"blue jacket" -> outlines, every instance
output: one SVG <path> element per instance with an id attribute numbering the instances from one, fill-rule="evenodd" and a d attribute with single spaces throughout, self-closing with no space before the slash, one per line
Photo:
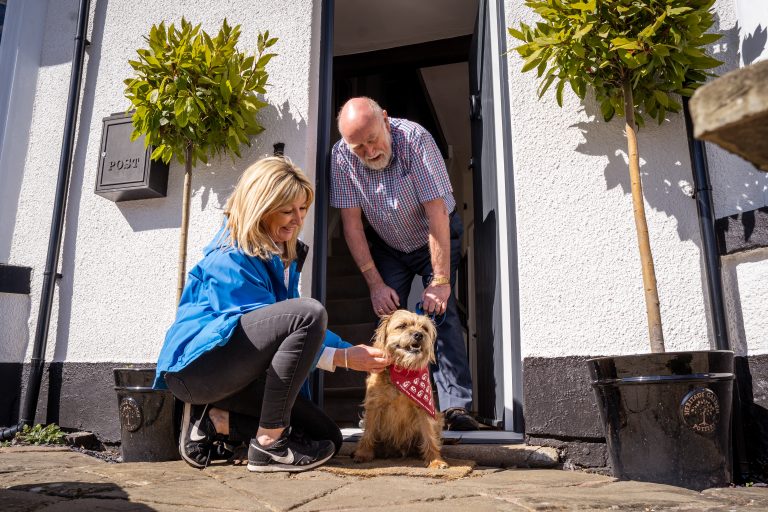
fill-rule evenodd
<path id="1" fill-rule="evenodd" d="M 177 372 L 205 353 L 228 342 L 243 314 L 290 298 L 299 298 L 298 285 L 300 272 L 308 250 L 307 246 L 299 241 L 297 248 L 298 258 L 289 265 L 289 287 L 285 287 L 283 263 L 277 254 L 269 260 L 249 256 L 239 249 L 225 243 L 226 231 L 222 227 L 204 250 L 204 257 L 188 274 L 175 320 L 168 331 L 158 359 L 154 389 L 167 389 L 164 376 L 166 372 Z M 323 347 L 346 348 L 352 346 L 330 331 L 326 331 Z M 321 351 L 316 356 L 313 369 L 320 358 Z M 307 395 L 308 387 L 306 382 L 302 392 Z"/>

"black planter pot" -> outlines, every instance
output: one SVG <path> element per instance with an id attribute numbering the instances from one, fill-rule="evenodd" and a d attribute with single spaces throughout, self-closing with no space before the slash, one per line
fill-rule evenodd
<path id="1" fill-rule="evenodd" d="M 733 351 L 701 351 L 697 352 L 680 352 L 595 358 L 587 361 L 603 423 L 614 474 L 617 478 L 669 484 L 699 490 L 711 487 L 726 486 L 731 482 L 731 411 L 733 379 Z"/>
<path id="2" fill-rule="evenodd" d="M 115 388 L 117 393 L 121 432 L 121 454 L 124 462 L 154 462 L 180 459 L 178 447 L 178 430 L 180 409 L 175 398 L 168 390 L 152 390 L 155 374 L 155 368 L 114 368 Z"/>

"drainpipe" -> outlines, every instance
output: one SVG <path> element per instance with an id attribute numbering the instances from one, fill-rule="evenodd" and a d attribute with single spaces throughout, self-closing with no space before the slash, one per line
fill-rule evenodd
<path id="1" fill-rule="evenodd" d="M 700 229 L 702 240 L 709 301 L 715 337 L 715 345 L 718 350 L 732 350 L 728 337 L 723 295 L 720 257 L 715 235 L 715 220 L 706 152 L 704 143 L 693 136 L 693 125 L 689 108 L 689 98 L 683 97 L 683 105 L 689 151 L 693 169 L 693 177 Z M 750 472 L 749 463 L 747 459 L 742 418 L 746 415 L 742 408 L 738 376 L 735 377 L 733 389 L 732 440 L 734 468 L 734 481 L 744 481 Z"/>
<path id="2" fill-rule="evenodd" d="M 693 169 L 694 195 L 697 206 L 700 229 L 702 240 L 709 301 L 715 337 L 715 345 L 718 350 L 730 350 L 730 344 L 728 338 L 724 304 L 719 251 L 715 234 L 715 219 L 706 153 L 704 143 L 693 136 L 693 125 L 690 114 L 688 97 L 683 98 L 684 113 L 689 151 Z"/>
<path id="3" fill-rule="evenodd" d="M 90 43 L 86 39 L 91 0 L 80 0 L 76 33 L 74 41 L 74 50 L 64 130 L 53 213 L 36 330 L 26 392 L 20 421 L 17 425 L 2 429 L 0 433 L 0 440 L 12 439 L 26 425 L 32 425 L 35 417 L 41 384 L 51 313 L 56 285 L 56 279 L 60 276 L 57 272 L 64 225 L 67 195 L 69 187 L 76 126 L 86 46 Z"/>

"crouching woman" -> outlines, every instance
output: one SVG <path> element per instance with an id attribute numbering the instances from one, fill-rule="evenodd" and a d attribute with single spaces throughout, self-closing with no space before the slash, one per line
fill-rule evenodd
<path id="1" fill-rule="evenodd" d="M 216 447 L 248 442 L 248 471 L 302 471 L 319 466 L 331 458 L 341 445 L 341 434 L 336 424 L 308 399 L 306 380 L 313 367 L 333 371 L 337 365 L 363 371 L 381 371 L 388 364 L 380 351 L 363 345 L 353 346 L 326 329 L 327 315 L 323 305 L 314 299 L 298 297 L 299 274 L 308 248 L 297 238 L 314 195 L 312 186 L 300 169 L 284 158 L 272 157 L 258 161 L 244 172 L 225 207 L 225 223 L 204 251 L 204 258 L 189 272 L 175 321 L 168 331 L 158 359 L 155 388 L 167 388 L 185 404 L 179 445 L 181 457 L 193 467 L 206 467 Z"/>

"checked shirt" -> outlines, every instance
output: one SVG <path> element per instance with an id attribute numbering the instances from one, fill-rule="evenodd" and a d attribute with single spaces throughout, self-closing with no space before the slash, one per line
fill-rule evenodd
<path id="1" fill-rule="evenodd" d="M 349 149 L 343 139 L 335 144 L 332 151 L 330 201 L 334 208 L 361 208 L 368 221 L 384 242 L 394 249 L 408 253 L 427 245 L 429 230 L 428 221 L 422 203 L 442 197 L 449 213 L 455 209 L 455 201 L 446 168 L 442 156 L 431 135 L 419 124 L 403 119 L 389 118 L 391 130 L 393 156 L 389 166 L 378 171 L 368 169 Z"/>

